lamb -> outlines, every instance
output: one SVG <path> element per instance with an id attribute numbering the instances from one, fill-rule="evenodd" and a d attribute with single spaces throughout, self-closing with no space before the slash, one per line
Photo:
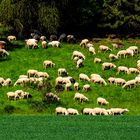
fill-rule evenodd
<path id="1" fill-rule="evenodd" d="M 101 63 L 103 61 L 99 58 L 94 58 L 94 63 Z"/>
<path id="2" fill-rule="evenodd" d="M 79 75 L 79 80 L 84 80 L 90 82 L 90 79 L 86 74 L 82 73 L 80 74 Z"/>
<path id="3" fill-rule="evenodd" d="M 109 47 L 104 45 L 100 45 L 99 48 L 99 49 L 101 52 L 112 51 Z"/>
<path id="4" fill-rule="evenodd" d="M 112 63 L 106 62 L 105 61 L 102 65 L 102 70 L 111 69 L 112 68 L 116 68 L 116 65 Z"/>
<path id="5" fill-rule="evenodd" d="M 79 114 L 78 110 L 72 108 L 68 108 L 67 111 L 68 115 L 79 115 Z"/>
<path id="6" fill-rule="evenodd" d="M 52 41 L 48 43 L 48 46 L 56 47 L 59 48 L 60 46 L 60 42 L 58 41 Z"/>
<path id="7" fill-rule="evenodd" d="M 83 66 L 83 59 L 79 59 L 76 63 L 76 68 L 81 68 L 79 67 Z"/>
<path id="8" fill-rule="evenodd" d="M 58 71 L 58 76 L 67 76 L 68 74 L 68 73 L 65 68 L 59 68 Z"/>
<path id="9" fill-rule="evenodd" d="M 17 100 L 15 99 L 19 98 L 19 95 L 14 92 L 7 92 L 7 95 L 8 99 L 12 99 Z"/>
<path id="10" fill-rule="evenodd" d="M 132 80 L 130 80 L 125 83 L 122 87 L 123 88 L 131 88 L 136 86 L 137 81 L 134 79 Z"/>
<path id="11" fill-rule="evenodd" d="M 84 48 L 89 41 L 88 39 L 84 39 L 80 42 L 80 46 L 84 46 Z"/>
<path id="12" fill-rule="evenodd" d="M 116 85 L 120 85 L 123 86 L 126 82 L 124 79 L 120 78 L 115 78 L 114 84 L 115 83 Z"/>
<path id="13" fill-rule="evenodd" d="M 42 41 L 41 44 L 42 48 L 46 48 L 47 44 L 47 42 L 46 41 Z"/>
<path id="14" fill-rule="evenodd" d="M 98 97 L 97 100 L 97 104 L 106 105 L 110 103 L 105 99 L 101 97 Z"/>
<path id="15" fill-rule="evenodd" d="M 9 41 L 11 41 L 16 40 L 16 36 L 10 35 L 7 37 L 8 42 Z"/>
<path id="16" fill-rule="evenodd" d="M 125 66 L 119 66 L 117 69 L 117 74 L 121 73 L 119 72 L 123 72 L 129 74 L 130 74 L 129 69 Z"/>
<path id="17" fill-rule="evenodd" d="M 89 51 L 90 53 L 95 55 L 96 54 L 95 49 L 94 47 L 89 47 Z"/>
<path id="18" fill-rule="evenodd" d="M 80 102 L 89 101 L 89 99 L 87 97 L 80 93 L 75 93 L 74 99 L 76 99 L 80 101 Z"/>
<path id="19" fill-rule="evenodd" d="M 25 44 L 26 42 L 25 47 L 30 48 L 31 47 L 33 49 L 37 48 L 38 46 L 37 42 L 39 42 L 35 39 L 27 39 L 26 41 L 25 39 Z"/>
<path id="20" fill-rule="evenodd" d="M 112 61 L 116 60 L 117 58 L 118 60 L 118 56 L 113 54 L 110 54 L 109 56 L 109 60 Z"/>
<path id="21" fill-rule="evenodd" d="M 59 114 L 65 115 L 68 115 L 67 109 L 62 107 L 58 107 L 55 109 L 55 113 L 58 115 Z"/>
<path id="22" fill-rule="evenodd" d="M 3 86 L 11 86 L 12 84 L 12 80 L 9 78 L 7 78 L 2 85 Z"/>
<path id="23" fill-rule="evenodd" d="M 84 85 L 83 86 L 83 91 L 87 91 L 86 92 L 90 90 L 90 85 L 88 84 Z"/>
<path id="24" fill-rule="evenodd" d="M 36 77 L 34 76 L 36 75 L 38 71 L 33 69 L 29 69 L 27 72 L 28 78 L 32 77 Z"/>
<path id="25" fill-rule="evenodd" d="M 129 68 L 129 72 L 131 73 L 135 73 L 139 74 L 140 72 L 137 68 Z"/>
<path id="26" fill-rule="evenodd" d="M 4 49 L 0 49 L 0 57 L 10 56 L 9 55 L 9 53 Z"/>
<path id="27" fill-rule="evenodd" d="M 54 64 L 53 62 L 49 60 L 45 60 L 43 63 L 43 65 L 45 69 L 49 67 L 54 67 L 55 66 L 55 62 Z"/>
<path id="28" fill-rule="evenodd" d="M 112 108 L 110 109 L 113 116 L 114 115 L 122 115 L 126 112 L 130 112 L 129 111 L 128 109 L 118 108 Z"/>
<path id="29" fill-rule="evenodd" d="M 85 57 L 81 52 L 77 51 L 73 51 L 72 58 L 73 59 L 75 57 L 79 57 L 77 58 L 81 59 L 85 60 Z"/>
<path id="30" fill-rule="evenodd" d="M 79 84 L 80 83 L 76 82 L 74 84 L 74 90 L 78 91 L 79 89 Z"/>

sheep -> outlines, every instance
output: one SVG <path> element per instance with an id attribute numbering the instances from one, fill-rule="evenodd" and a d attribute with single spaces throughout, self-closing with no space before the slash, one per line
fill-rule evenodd
<path id="1" fill-rule="evenodd" d="M 105 61 L 102 65 L 102 70 L 111 69 L 112 68 L 116 68 L 116 65 L 112 63 L 106 62 Z"/>
<path id="2" fill-rule="evenodd" d="M 99 58 L 94 58 L 94 63 L 101 63 L 103 61 Z"/>
<path id="3" fill-rule="evenodd" d="M 79 56 L 78 58 L 77 56 L 73 58 L 74 63 L 77 63 L 78 59 L 79 61 Z"/>
<path id="4" fill-rule="evenodd" d="M 108 113 L 106 109 L 102 108 L 93 108 L 92 112 L 96 115 L 108 115 Z"/>
<path id="5" fill-rule="evenodd" d="M 80 83 L 76 82 L 74 84 L 74 90 L 78 91 L 79 89 L 79 84 Z"/>
<path id="6" fill-rule="evenodd" d="M 113 116 L 114 115 L 122 115 L 126 112 L 129 112 L 129 110 L 125 108 L 126 109 L 120 108 L 112 108 L 110 109 Z"/>
<path id="7" fill-rule="evenodd" d="M 134 79 L 132 80 L 130 80 L 125 83 L 122 87 L 123 88 L 131 88 L 136 86 L 137 81 Z"/>
<path id="8" fill-rule="evenodd" d="M 19 85 L 25 86 L 26 85 L 30 82 L 29 78 L 21 78 L 17 80 L 14 84 L 14 86 Z"/>
<path id="9" fill-rule="evenodd" d="M 3 86 L 11 86 L 12 84 L 12 80 L 9 78 L 7 78 L 2 85 Z"/>
<path id="10" fill-rule="evenodd" d="M 67 76 L 68 74 L 68 73 L 65 68 L 59 68 L 58 71 L 58 76 Z"/>
<path id="11" fill-rule="evenodd" d="M 73 51 L 72 58 L 73 59 L 75 57 L 79 57 L 77 58 L 81 59 L 85 60 L 85 57 L 81 52 L 77 51 Z"/>
<path id="12" fill-rule="evenodd" d="M 28 78 L 32 77 L 36 77 L 34 76 L 36 75 L 38 71 L 33 69 L 29 69 L 27 72 Z"/>
<path id="13" fill-rule="evenodd" d="M 87 48 L 90 49 L 88 48 L 95 46 L 93 44 L 89 42 L 89 43 L 86 44 L 86 48 Z"/>
<path id="14" fill-rule="evenodd" d="M 16 36 L 10 35 L 7 37 L 8 42 L 9 41 L 11 41 L 16 40 Z"/>
<path id="15" fill-rule="evenodd" d="M 57 35 L 50 35 L 50 41 L 56 41 L 57 39 Z"/>
<path id="16" fill-rule="evenodd" d="M 129 68 L 129 72 L 131 73 L 135 73 L 139 74 L 140 72 L 137 68 Z"/>
<path id="17" fill-rule="evenodd" d="M 125 46 L 124 45 L 120 43 L 112 43 L 112 46 L 117 49 L 117 48 L 121 48 Z"/>
<path id="18" fill-rule="evenodd" d="M 109 54 L 109 59 L 110 61 L 114 61 L 114 60 L 118 59 L 118 56 L 113 54 Z"/>
<path id="19" fill-rule="evenodd" d="M 95 55 L 96 54 L 95 49 L 94 47 L 89 47 L 89 51 L 90 53 Z"/>
<path id="20" fill-rule="evenodd" d="M 66 78 L 70 80 L 71 83 L 75 83 L 75 79 L 73 77 L 69 76 L 67 77 Z"/>
<path id="21" fill-rule="evenodd" d="M 90 90 L 90 85 L 88 84 L 84 85 L 83 86 L 83 91 L 87 91 L 86 92 Z"/>
<path id="22" fill-rule="evenodd" d="M 130 74 L 129 69 L 125 66 L 119 66 L 117 69 L 117 74 L 121 73 L 119 72 L 123 72 L 129 74 Z"/>
<path id="23" fill-rule="evenodd" d="M 80 42 L 80 46 L 84 46 L 84 48 L 89 41 L 88 39 L 84 39 Z"/>
<path id="24" fill-rule="evenodd" d="M 123 86 L 126 82 L 124 79 L 120 78 L 115 78 L 114 84 Z"/>
<path id="25" fill-rule="evenodd" d="M 127 52 L 126 50 L 120 50 L 117 54 L 118 59 L 119 58 L 124 57 L 125 59 Z"/>
<path id="26" fill-rule="evenodd" d="M 76 99 L 80 101 L 80 102 L 84 102 L 85 100 L 85 102 L 90 100 L 87 98 L 87 97 L 80 93 L 75 93 L 74 99 Z"/>
<path id="27" fill-rule="evenodd" d="M 83 66 L 83 59 L 79 59 L 76 63 L 76 68 L 81 68 L 79 67 Z"/>
<path id="28" fill-rule="evenodd" d="M 55 109 L 55 113 L 58 115 L 59 114 L 65 115 L 68 115 L 67 109 L 62 107 L 58 107 Z"/>
<path id="29" fill-rule="evenodd" d="M 54 67 L 55 66 L 55 62 L 54 64 L 53 62 L 49 60 L 45 60 L 43 63 L 44 68 L 46 69 L 48 67 Z"/>
<path id="30" fill-rule="evenodd" d="M 140 70 L 140 63 L 137 63 L 137 69 Z"/>
<path id="31" fill-rule="evenodd" d="M 105 99 L 101 97 L 98 97 L 97 100 L 97 104 L 106 105 L 110 103 Z"/>
<path id="32" fill-rule="evenodd" d="M 75 35 L 67 35 L 67 42 L 70 43 L 74 43 L 76 40 L 74 36 Z"/>
<path id="33" fill-rule="evenodd" d="M 40 39 L 41 42 L 46 41 L 46 36 L 41 36 Z"/>
<path id="34" fill-rule="evenodd" d="M 72 108 L 68 108 L 67 111 L 68 115 L 79 115 L 79 114 L 78 110 Z"/>
<path id="35" fill-rule="evenodd" d="M 19 79 L 22 78 L 28 78 L 28 76 L 26 75 L 19 75 Z"/>
<path id="36" fill-rule="evenodd" d="M 66 83 L 65 85 L 65 89 L 66 91 L 70 91 L 71 87 L 72 84 L 70 83 Z"/>
<path id="37" fill-rule="evenodd" d="M 46 48 L 47 44 L 47 42 L 46 41 L 42 41 L 41 44 L 42 48 Z"/>
<path id="38" fill-rule="evenodd" d="M 0 77 L 0 86 L 2 86 L 5 80 L 3 79 L 5 78 Z"/>
<path id="39" fill-rule="evenodd" d="M 110 84 L 114 84 L 116 78 L 114 77 L 110 77 L 109 76 L 108 81 Z"/>
<path id="40" fill-rule="evenodd" d="M 25 91 L 22 98 L 25 99 L 31 98 L 32 96 L 30 93 L 26 92 Z"/>
<path id="41" fill-rule="evenodd" d="M 106 86 L 107 84 L 103 78 L 99 77 L 92 77 L 91 80 L 91 82 L 101 84 Z"/>
<path id="42" fill-rule="evenodd" d="M 134 54 L 133 50 L 129 49 L 126 49 L 126 57 L 129 56 L 133 56 Z"/>
<path id="43" fill-rule="evenodd" d="M 140 77 L 139 75 L 136 77 L 135 78 L 137 84 L 140 84 Z"/>
<path id="44" fill-rule="evenodd" d="M 99 49 L 101 52 L 112 51 L 109 47 L 104 45 L 100 45 L 99 48 Z"/>
<path id="45" fill-rule="evenodd" d="M 8 99 L 13 99 L 15 100 L 20 97 L 19 96 L 17 93 L 13 92 L 7 92 L 7 95 Z"/>
<path id="46" fill-rule="evenodd" d="M 25 46 L 26 48 L 30 48 L 31 47 L 33 49 L 37 48 L 38 46 L 37 42 L 39 42 L 35 39 L 29 39 L 25 40 Z"/>
<path id="47" fill-rule="evenodd" d="M 39 78 L 41 77 L 44 78 L 49 78 L 49 74 L 46 72 L 38 72 L 34 75 Z"/>
<path id="48" fill-rule="evenodd" d="M 91 80 L 92 79 L 96 78 L 100 78 L 102 77 L 98 74 L 94 73 L 90 75 Z"/>
<path id="49" fill-rule="evenodd" d="M 90 78 L 85 74 L 84 73 L 80 73 L 79 76 L 79 80 L 84 80 L 90 82 Z"/>
<path id="50" fill-rule="evenodd" d="M 130 46 L 128 49 L 133 51 L 135 53 L 133 54 L 138 54 L 138 47 L 136 46 Z"/>
<path id="51" fill-rule="evenodd" d="M 0 49 L 0 57 L 10 56 L 9 55 L 9 53 L 4 49 Z"/>
<path id="52" fill-rule="evenodd" d="M 52 41 L 48 43 L 48 46 L 56 47 L 59 48 L 60 46 L 60 42 L 58 41 Z"/>
<path id="53" fill-rule="evenodd" d="M 16 89 L 15 94 L 19 96 L 19 99 L 23 99 L 24 97 L 24 91 L 22 90 L 17 90 Z"/>
<path id="54" fill-rule="evenodd" d="M 55 80 L 55 84 L 57 85 L 60 84 L 64 84 L 71 83 L 70 79 L 67 77 L 59 77 L 61 76 L 57 77 Z"/>
<path id="55" fill-rule="evenodd" d="M 56 95 L 54 93 L 50 92 L 51 93 L 46 93 L 45 95 L 45 99 L 49 102 L 61 101 L 60 100 L 60 98 Z"/>
<path id="56" fill-rule="evenodd" d="M 0 41 L 0 49 L 6 49 L 6 42 L 4 41 Z"/>
<path id="57" fill-rule="evenodd" d="M 82 110 L 82 114 L 89 115 L 96 115 L 93 110 L 95 109 L 91 108 L 85 108 Z"/>

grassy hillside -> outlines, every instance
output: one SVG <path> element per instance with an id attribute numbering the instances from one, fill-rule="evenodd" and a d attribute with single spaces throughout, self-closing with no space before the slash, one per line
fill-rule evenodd
<path id="1" fill-rule="evenodd" d="M 82 48 L 77 44 L 62 44 L 61 48 L 57 48 L 49 47 L 46 49 L 42 49 L 41 47 L 37 49 L 28 49 L 24 47 L 24 42 L 20 41 L 13 42 L 14 44 L 14 48 L 9 50 L 10 56 L 6 59 L 0 59 L 0 77 L 7 78 L 11 78 L 14 83 L 18 79 L 19 75 L 26 74 L 28 69 L 35 69 L 39 71 L 46 71 L 50 76 L 49 82 L 51 86 L 50 91 L 55 93 L 55 79 L 57 76 L 57 72 L 58 68 L 66 68 L 70 76 L 72 76 L 76 81 L 80 83 L 80 87 L 81 87 L 79 91 L 85 95 L 89 98 L 89 102 L 85 103 L 81 103 L 73 99 L 75 92 L 72 86 L 72 91 L 63 91 L 56 94 L 61 98 L 60 102 L 48 104 L 48 103 L 42 101 L 43 95 L 48 89 L 44 87 L 44 90 L 40 90 L 34 87 L 24 86 L 26 87 L 18 86 L 4 87 L 0 87 L 0 114 L 10 113 L 17 114 L 54 114 L 56 106 L 62 106 L 68 108 L 70 107 L 75 108 L 81 111 L 82 108 L 87 107 L 102 107 L 99 105 L 97 105 L 96 100 L 99 96 L 106 98 L 110 104 L 104 108 L 118 107 L 127 108 L 131 111 L 127 115 L 140 115 L 140 105 L 139 103 L 140 99 L 140 95 L 139 93 L 140 89 L 140 85 L 130 90 L 122 89 L 122 87 L 108 84 L 107 86 L 98 85 L 98 84 L 89 83 L 91 86 L 91 91 L 85 92 L 82 91 L 82 86 L 89 82 L 83 81 L 79 81 L 78 77 L 80 73 L 84 73 L 89 76 L 93 73 L 97 73 L 101 75 L 106 81 L 111 76 L 120 77 L 126 79 L 124 80 L 129 80 L 135 78 L 137 74 L 122 74 L 116 75 L 116 69 L 101 71 L 101 64 L 94 64 L 93 61 L 95 57 L 99 57 L 105 62 L 109 62 L 108 55 L 111 53 L 109 52 L 104 53 L 98 52 L 98 48 L 99 44 L 107 45 L 114 50 L 110 52 L 116 54 L 120 49 L 113 49 L 111 44 L 104 39 L 103 42 L 95 43 L 96 53 L 98 54 L 94 55 L 90 54 L 86 48 Z M 7 99 L 6 93 L 9 91 L 14 91 L 18 89 L 22 89 L 25 91 L 27 91 L 33 95 L 33 98 L 28 100 L 24 99 L 15 101 L 11 101 Z M 136 67 L 136 60 L 140 59 L 140 55 L 138 54 L 133 57 L 123 58 L 113 62 L 116 66 L 123 65 L 129 67 Z M 84 62 L 84 66 L 78 69 L 76 67 L 71 58 L 73 50 L 77 50 L 83 53 L 86 57 Z M 43 69 L 43 60 L 52 60 L 56 65 L 55 67 L 51 68 Z M 136 43 L 136 40 L 132 40 L 131 42 L 127 40 L 122 40 L 126 48 L 132 45 L 136 45 L 140 48 L 140 45 Z"/>

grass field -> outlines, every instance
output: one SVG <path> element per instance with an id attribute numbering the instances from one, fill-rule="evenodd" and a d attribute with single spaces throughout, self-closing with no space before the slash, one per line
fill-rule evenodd
<path id="1" fill-rule="evenodd" d="M 89 102 L 85 103 L 81 103 L 77 101 L 73 100 L 75 92 L 72 86 L 72 91 L 63 91 L 56 94 L 61 98 L 60 102 L 48 104 L 42 101 L 44 93 L 49 92 L 47 87 L 43 90 L 39 90 L 34 87 L 29 86 L 21 87 L 23 86 L 0 87 L 0 114 L 8 114 L 6 113 L 15 114 L 54 114 L 56 106 L 62 106 L 68 108 L 70 107 L 75 108 L 80 112 L 82 108 L 87 107 L 92 107 L 90 108 L 98 107 L 102 107 L 99 105 L 97 105 L 96 100 L 99 96 L 106 98 L 110 104 L 104 108 L 118 107 L 127 108 L 131 111 L 127 115 L 140 115 L 140 105 L 139 103 L 140 99 L 140 95 L 139 93 L 140 89 L 140 85 L 130 90 L 122 89 L 122 87 L 108 84 L 107 86 L 97 85 L 99 84 L 88 83 L 91 85 L 91 90 L 87 92 L 82 92 L 82 86 L 89 82 L 83 81 L 79 81 L 79 74 L 84 73 L 89 76 L 93 73 L 97 73 L 101 75 L 106 81 L 111 76 L 120 77 L 126 80 L 130 80 L 135 78 L 138 74 L 131 74 L 127 75 L 122 73 L 116 76 L 116 69 L 101 71 L 101 64 L 94 64 L 92 60 L 96 57 L 100 57 L 105 63 L 109 61 L 108 55 L 111 53 L 109 52 L 104 53 L 98 52 L 98 48 L 99 44 L 107 45 L 114 50 L 110 52 L 116 54 L 120 49 L 113 49 L 111 44 L 105 40 L 98 43 L 95 43 L 96 55 L 90 54 L 86 48 L 82 48 L 77 44 L 62 44 L 60 48 L 55 48 L 49 47 L 46 49 L 42 49 L 41 47 L 37 49 L 28 49 L 23 46 L 25 46 L 23 41 L 17 41 L 13 42 L 14 48 L 9 49 L 10 56 L 6 59 L 0 59 L 0 77 L 7 78 L 11 78 L 14 83 L 18 79 L 19 75 L 26 74 L 28 69 L 35 69 L 39 71 L 46 71 L 50 76 L 49 82 L 51 86 L 50 85 L 49 91 L 55 92 L 55 78 L 58 76 L 57 73 L 58 68 L 66 68 L 70 76 L 72 76 L 76 81 L 80 83 L 80 88 L 79 92 L 83 93 L 85 95 L 89 98 Z M 25 99 L 14 101 L 8 101 L 6 94 L 9 91 L 14 91 L 18 89 L 21 89 L 27 91 L 33 95 L 32 99 L 25 100 Z M 136 60 L 140 59 L 140 55 L 138 53 L 133 57 L 123 58 L 113 62 L 115 64 L 118 66 L 120 65 L 124 65 L 128 67 L 136 67 Z M 76 67 L 71 58 L 73 50 L 77 50 L 83 53 L 86 57 L 84 62 L 84 66 L 78 69 Z M 52 60 L 56 65 L 55 67 L 51 68 L 43 69 L 43 60 Z M 139 47 L 140 45 L 138 44 L 136 39 L 132 40 L 121 40 L 125 45 L 124 49 L 132 45 L 136 45 Z"/>
<path id="2" fill-rule="evenodd" d="M 59 117 L 53 116 L 1 116 L 0 119 L 0 137 L 4 140 L 9 140 L 7 139 L 14 140 L 18 139 L 17 140 L 21 139 L 26 140 L 32 139 L 37 140 L 51 139 L 52 140 L 64 140 L 62 139 L 71 140 L 75 139 L 78 140 L 94 140 L 92 139 L 99 140 L 138 140 L 140 135 L 139 133 L 140 131 L 140 117 L 138 116 L 114 116 L 116 117 L 108 116 L 83 116 L 79 115 L 81 116 L 57 116 Z"/>

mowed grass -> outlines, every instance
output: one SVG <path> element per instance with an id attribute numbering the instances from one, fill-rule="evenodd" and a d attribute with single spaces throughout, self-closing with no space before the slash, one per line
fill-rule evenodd
<path id="1" fill-rule="evenodd" d="M 119 86 L 111 85 L 109 84 L 106 86 L 90 83 L 86 81 L 79 81 L 79 74 L 84 73 L 89 76 L 93 73 L 97 73 L 101 75 L 106 81 L 111 76 L 124 78 L 126 80 L 130 80 L 135 78 L 138 74 L 131 74 L 127 75 L 122 73 L 118 75 L 116 73 L 116 69 L 107 70 L 103 71 L 101 69 L 101 64 L 94 64 L 93 61 L 95 57 L 99 57 L 105 62 L 109 62 L 108 56 L 111 52 L 102 53 L 97 51 L 100 44 L 108 45 L 112 49 L 112 53 L 116 54 L 120 49 L 116 49 L 112 48 L 111 43 L 104 41 L 99 43 L 95 43 L 96 55 L 90 54 L 87 49 L 79 46 L 79 44 L 61 44 L 61 48 L 57 48 L 49 47 L 46 49 L 42 49 L 41 47 L 37 49 L 28 49 L 24 47 L 24 41 L 17 41 L 13 43 L 17 46 L 9 50 L 10 56 L 6 59 L 0 59 L 0 77 L 7 78 L 11 78 L 14 84 L 20 75 L 27 74 L 27 69 L 35 69 L 39 71 L 44 71 L 49 73 L 50 77 L 48 81 L 51 85 L 49 90 L 52 92 L 55 92 L 55 78 L 58 76 L 57 73 L 58 68 L 66 68 L 70 76 L 72 76 L 76 81 L 80 83 L 80 88 L 79 92 L 83 93 L 85 95 L 89 98 L 89 102 L 81 103 L 73 99 L 74 95 L 77 92 L 73 90 L 73 86 L 71 91 L 63 91 L 59 93 L 55 93 L 61 98 L 60 102 L 47 104 L 48 103 L 43 102 L 43 95 L 46 91 L 39 90 L 34 87 L 27 86 L 23 87 L 22 86 L 0 87 L 0 114 L 10 113 L 15 114 L 55 114 L 55 108 L 58 106 L 62 106 L 68 108 L 73 108 L 77 109 L 81 114 L 81 110 L 85 107 L 92 107 L 90 108 L 98 107 L 102 107 L 99 105 L 97 105 L 96 101 L 97 97 L 104 97 L 109 101 L 109 105 L 105 106 L 105 108 L 119 107 L 126 108 L 130 110 L 127 114 L 130 115 L 140 115 L 140 103 L 139 105 L 140 97 L 140 86 L 129 90 L 123 89 Z M 9 91 L 14 91 L 18 89 L 21 89 L 30 93 L 33 95 L 33 98 L 28 100 L 24 99 L 15 101 L 11 101 L 7 99 L 6 93 Z M 140 55 L 138 53 L 133 57 L 123 58 L 112 62 L 118 66 L 123 65 L 129 67 L 136 67 L 136 60 L 140 59 Z M 76 64 L 74 64 L 71 58 L 73 50 L 77 50 L 83 53 L 86 57 L 84 62 L 84 66 L 78 69 L 76 68 Z M 55 67 L 51 68 L 43 69 L 43 60 L 52 60 L 56 65 Z M 127 48 L 132 45 L 136 45 L 140 48 L 140 45 L 136 43 L 136 41 L 129 42 L 126 40 L 122 40 L 125 45 L 123 49 Z M 91 85 L 91 90 L 87 92 L 82 92 L 82 86 L 87 83 Z"/>
<path id="2" fill-rule="evenodd" d="M 60 140 L 64 139 L 69 140 L 77 139 L 75 140 L 94 140 L 92 139 L 99 140 L 138 140 L 140 135 L 139 133 L 140 131 L 140 121 L 139 116 L 114 116 L 116 117 L 110 116 L 85 116 L 79 115 L 81 116 L 57 116 L 59 117 L 53 116 L 1 116 L 0 119 L 0 137 L 4 140 L 12 139 L 10 140 L 19 139 L 23 140 L 28 139 L 41 140 L 43 139 Z"/>

